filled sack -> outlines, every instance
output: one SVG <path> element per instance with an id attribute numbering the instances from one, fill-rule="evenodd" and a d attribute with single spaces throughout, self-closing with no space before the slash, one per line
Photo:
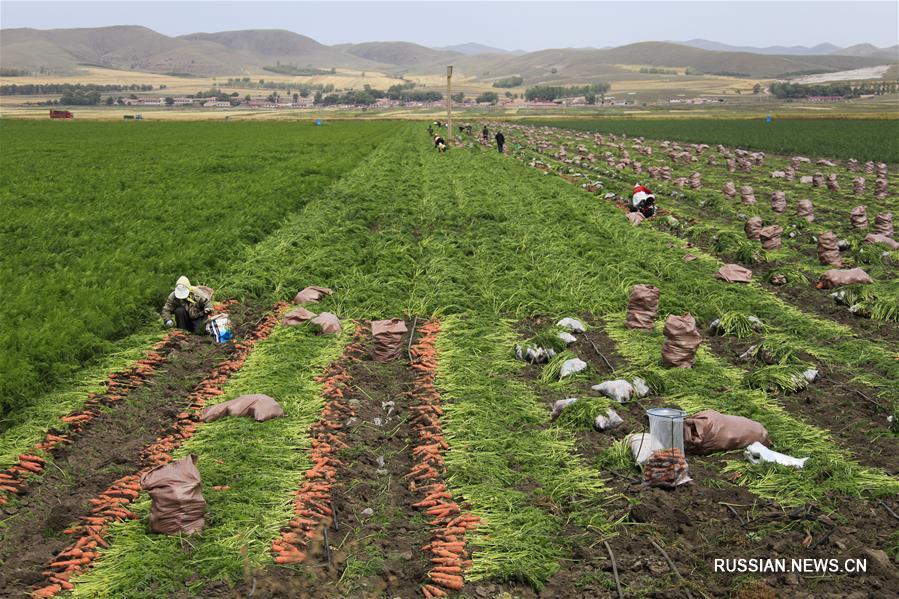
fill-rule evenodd
<path id="1" fill-rule="evenodd" d="M 740 265 L 734 264 L 725 264 L 716 272 L 716 277 L 730 283 L 747 283 L 751 281 L 752 275 L 752 271 L 749 269 Z"/>
<path id="2" fill-rule="evenodd" d="M 659 302 L 660 292 L 659 288 L 651 285 L 638 284 L 633 287 L 629 299 L 625 327 L 635 329 L 653 330 Z"/>
<path id="3" fill-rule="evenodd" d="M 819 261 L 822 265 L 833 265 L 839 267 L 843 266 L 839 251 L 837 236 L 831 231 L 827 231 L 820 234 L 818 238 L 817 249 L 817 253 Z"/>
<path id="4" fill-rule="evenodd" d="M 662 361 L 665 366 L 683 368 L 692 368 L 695 360 L 695 355 L 702 338 L 696 326 L 695 319 L 688 313 L 682 316 L 669 315 L 665 323 L 664 331 L 665 341 L 662 347 Z"/>
<path id="5" fill-rule="evenodd" d="M 207 407 L 202 412 L 201 419 L 205 422 L 211 422 L 227 416 L 245 416 L 252 417 L 257 423 L 284 416 L 284 412 L 281 406 L 272 398 L 263 394 L 252 394 L 250 395 L 243 395 L 231 400 Z"/>
<path id="6" fill-rule="evenodd" d="M 318 334 L 324 335 L 327 334 L 340 334 L 342 330 L 339 318 L 331 312 L 324 312 L 309 321 L 317 330 Z"/>
<path id="7" fill-rule="evenodd" d="M 704 410 L 684 420 L 684 441 L 686 452 L 701 455 L 744 448 L 755 442 L 768 446 L 771 444 L 767 431 L 764 426 L 757 422 L 743 417 L 722 414 L 714 410 Z"/>
<path id="8" fill-rule="evenodd" d="M 396 359 L 400 356 L 403 346 L 403 339 L 408 330 L 403 320 L 399 318 L 384 320 L 372 321 L 371 325 L 371 329 L 373 337 L 372 356 L 373 360 L 379 362 L 388 362 Z"/>
<path id="9" fill-rule="evenodd" d="M 869 275 L 861 268 L 854 268 L 850 269 L 831 269 L 822 274 L 816 286 L 819 289 L 830 289 L 846 285 L 865 284 L 870 284 L 874 282 Z"/>
<path id="10" fill-rule="evenodd" d="M 170 535 L 200 533 L 203 528 L 206 503 L 202 495 L 202 486 L 200 474 L 196 467 L 197 455 L 190 455 L 182 459 L 153 469 L 143 475 L 140 480 L 141 488 L 149 493 L 151 500 L 149 526 L 153 532 Z"/>
<path id="11" fill-rule="evenodd" d="M 316 302 L 326 295 L 332 294 L 332 289 L 316 286 L 309 286 L 300 291 L 294 298 L 294 304 L 302 304 Z"/>
<path id="12" fill-rule="evenodd" d="M 286 313 L 283 318 L 282 323 L 286 326 L 296 326 L 304 323 L 316 317 L 316 314 L 300 306 Z"/>

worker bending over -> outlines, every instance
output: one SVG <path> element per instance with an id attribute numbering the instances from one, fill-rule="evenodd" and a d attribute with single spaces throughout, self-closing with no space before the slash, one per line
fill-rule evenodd
<path id="1" fill-rule="evenodd" d="M 634 188 L 630 206 L 629 207 L 629 212 L 640 212 L 644 217 L 648 218 L 654 216 L 656 212 L 655 198 L 651 190 L 641 184 L 637 184 Z"/>
<path id="2" fill-rule="evenodd" d="M 498 151 L 503 154 L 505 140 L 504 135 L 500 132 L 496 132 L 495 138 L 497 145 Z"/>
<path id="3" fill-rule="evenodd" d="M 434 138 L 434 145 L 438 152 L 445 152 L 447 148 L 446 143 L 443 137 L 437 134 Z"/>
<path id="4" fill-rule="evenodd" d="M 174 326 L 198 334 L 204 334 L 207 317 L 213 312 L 213 308 L 210 297 L 202 290 L 192 285 L 186 276 L 182 276 L 177 280 L 175 288 L 166 301 L 161 314 L 166 327 Z"/>

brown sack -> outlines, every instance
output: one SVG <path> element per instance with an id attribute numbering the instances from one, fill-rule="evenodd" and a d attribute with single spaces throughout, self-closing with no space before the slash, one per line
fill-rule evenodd
<path id="1" fill-rule="evenodd" d="M 630 295 L 625 326 L 632 329 L 638 329 L 653 330 L 658 307 L 660 292 L 659 288 L 649 285 L 638 284 L 633 287 Z"/>
<path id="2" fill-rule="evenodd" d="M 752 275 L 752 270 L 736 264 L 726 264 L 720 268 L 716 274 L 716 277 L 730 283 L 740 282 L 741 283 L 746 283 L 750 282 Z"/>
<path id="3" fill-rule="evenodd" d="M 770 226 L 762 228 L 759 233 L 759 237 L 763 249 L 768 250 L 773 250 L 778 249 L 781 245 L 780 235 L 782 234 L 783 230 L 779 225 L 770 225 Z"/>
<path id="4" fill-rule="evenodd" d="M 836 235 L 831 230 L 820 234 L 818 238 L 817 252 L 820 263 L 824 265 L 833 265 L 838 267 L 842 267 L 842 263 L 838 247 L 838 240 Z"/>
<path id="5" fill-rule="evenodd" d="M 723 194 L 728 198 L 733 198 L 736 194 L 736 190 L 733 181 L 725 181 L 723 188 Z"/>
<path id="6" fill-rule="evenodd" d="M 231 400 L 207 407 L 203 410 L 201 418 L 204 422 L 211 422 L 226 416 L 249 416 L 254 418 L 257 422 L 261 422 L 284 416 L 284 412 L 281 406 L 271 397 L 261 394 L 254 394 L 250 395 L 243 395 Z"/>
<path id="7" fill-rule="evenodd" d="M 195 288 L 199 290 L 204 294 L 211 300 L 215 292 L 216 291 L 212 288 L 207 286 L 199 286 L 199 285 Z"/>
<path id="8" fill-rule="evenodd" d="M 190 534 L 201 532 L 204 526 L 204 516 L 206 503 L 202 495 L 202 486 L 200 474 L 196 467 L 197 455 L 191 455 L 182 459 L 153 469 L 142 476 L 140 480 L 141 488 L 149 493 L 152 500 L 149 517 L 150 530 L 157 533 L 173 535 L 181 533 Z"/>
<path id="9" fill-rule="evenodd" d="M 822 274 L 816 286 L 819 289 L 830 289 L 846 285 L 863 284 L 874 283 L 870 276 L 862 268 L 853 268 L 844 270 L 836 269 L 829 270 Z"/>
<path id="10" fill-rule="evenodd" d="M 866 208 L 863 204 L 853 209 L 850 214 L 850 221 L 853 227 L 857 229 L 865 229 L 868 225 L 868 221 L 866 213 Z"/>
<path id="11" fill-rule="evenodd" d="M 403 337 L 408 331 L 404 321 L 398 318 L 388 320 L 372 321 L 371 326 L 373 338 L 372 356 L 375 361 L 380 362 L 388 362 L 396 359 L 400 356 L 403 345 Z"/>
<path id="12" fill-rule="evenodd" d="M 885 245 L 891 249 L 891 250 L 895 250 L 899 249 L 899 241 L 896 241 L 891 238 L 881 234 L 868 234 L 864 239 L 865 242 L 870 243 L 880 243 Z"/>
<path id="13" fill-rule="evenodd" d="M 302 324 L 309 320 L 313 319 L 316 315 L 316 314 L 300 306 L 285 314 L 283 320 L 283 324 L 287 326 L 294 326 Z"/>
<path id="14" fill-rule="evenodd" d="M 340 334 L 342 330 L 340 322 L 337 316 L 329 312 L 323 312 L 308 322 L 318 328 L 318 334 L 322 335 L 327 334 Z"/>
<path id="15" fill-rule="evenodd" d="M 762 228 L 762 218 L 757 216 L 748 218 L 744 225 L 744 229 L 747 239 L 752 240 L 759 240 L 759 234 Z"/>
<path id="16" fill-rule="evenodd" d="M 887 237 L 893 237 L 894 230 L 892 220 L 892 212 L 876 213 L 874 222 L 873 233 L 886 236 Z"/>
<path id="17" fill-rule="evenodd" d="M 771 206 L 773 211 L 777 213 L 783 213 L 786 208 L 786 202 L 785 193 L 782 191 L 776 191 L 772 193 L 771 200 Z"/>
<path id="18" fill-rule="evenodd" d="M 811 200 L 806 199 L 804 200 L 800 200 L 797 205 L 797 216 L 804 218 L 808 222 L 814 222 L 813 205 Z"/>
<path id="19" fill-rule="evenodd" d="M 631 225 L 638 226 L 645 218 L 643 214 L 639 212 L 630 212 L 626 214 L 626 215 Z"/>
<path id="20" fill-rule="evenodd" d="M 664 331 L 665 341 L 662 348 L 662 361 L 664 365 L 669 367 L 692 368 L 695 360 L 695 355 L 702 338 L 696 327 L 695 321 L 691 314 L 688 313 L 682 316 L 669 315 L 665 323 Z"/>
<path id="21" fill-rule="evenodd" d="M 742 186 L 740 191 L 742 203 L 748 205 L 752 205 L 756 204 L 756 200 L 752 186 Z"/>
<path id="22" fill-rule="evenodd" d="M 704 410 L 684 420 L 684 438 L 685 448 L 688 453 L 703 455 L 721 451 L 727 451 L 744 448 L 755 442 L 759 442 L 766 446 L 771 445 L 767 431 L 763 425 L 750 419 L 738 416 L 726 415 L 713 410 Z"/>
<path id="23" fill-rule="evenodd" d="M 332 293 L 332 289 L 316 286 L 310 286 L 305 288 L 296 295 L 293 303 L 298 304 L 304 304 L 318 301 L 325 295 L 329 295 Z"/>

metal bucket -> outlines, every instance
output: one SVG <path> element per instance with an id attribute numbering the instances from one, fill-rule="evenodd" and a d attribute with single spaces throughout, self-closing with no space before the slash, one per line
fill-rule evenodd
<path id="1" fill-rule="evenodd" d="M 652 408 L 646 411 L 649 420 L 651 451 L 676 448 L 684 453 L 684 436 L 683 429 L 686 412 L 675 408 Z"/>

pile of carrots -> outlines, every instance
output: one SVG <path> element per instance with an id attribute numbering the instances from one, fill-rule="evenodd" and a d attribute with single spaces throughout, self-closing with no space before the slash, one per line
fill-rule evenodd
<path id="1" fill-rule="evenodd" d="M 365 327 L 356 322 L 353 340 L 345 348 L 341 357 L 314 380 L 322 385 L 322 396 L 326 402 L 319 420 L 310 430 L 311 446 L 310 459 L 314 465 L 305 472 L 305 480 L 295 495 L 294 506 L 295 517 L 282 530 L 279 538 L 272 542 L 275 564 L 291 564 L 304 562 L 309 544 L 322 541 L 321 529 L 330 525 L 333 519 L 331 492 L 337 476 L 337 469 L 344 465 L 335 456 L 336 452 L 347 447 L 344 441 L 343 422 L 354 415 L 354 411 L 344 399 L 344 389 L 351 379 L 348 370 L 350 363 L 360 360 L 364 352 Z"/>
<path id="2" fill-rule="evenodd" d="M 413 506 L 424 510 L 431 518 L 431 541 L 421 549 L 430 552 L 432 566 L 428 574 L 431 583 L 422 586 L 421 591 L 425 599 L 447 596 L 448 591 L 460 591 L 464 584 L 463 571 L 471 565 L 466 548 L 465 533 L 479 524 L 479 517 L 469 514 L 465 514 L 453 498 L 443 479 L 445 472 L 442 452 L 449 448 L 443 436 L 441 421 L 443 411 L 440 405 L 441 398 L 435 386 L 437 359 L 435 344 L 440 330 L 439 321 L 433 320 L 418 328 L 421 336 L 416 344 L 411 347 L 412 367 L 416 372 L 413 389 L 410 393 L 412 418 L 410 423 L 416 436 L 416 444 L 413 449 L 414 465 L 407 475 L 410 491 L 423 498 Z"/>
<path id="3" fill-rule="evenodd" d="M 60 418 L 66 429 L 65 434 L 59 429 L 51 429 L 45 436 L 43 441 L 34 446 L 35 453 L 51 454 L 57 446 L 71 442 L 73 436 L 83 431 L 84 427 L 102 412 L 101 406 L 111 404 L 121 400 L 132 390 L 146 383 L 165 361 L 172 350 L 185 337 L 182 331 L 175 331 L 170 333 L 147 353 L 144 359 L 138 360 L 128 370 L 110 374 L 105 384 L 106 392 L 100 395 L 91 392 L 81 411 Z M 16 495 L 24 493 L 26 489 L 26 480 L 29 476 L 42 474 L 45 463 L 44 457 L 30 454 L 20 454 L 17 464 L 0 472 L 0 506 L 7 503 L 10 495 Z"/>
<path id="4" fill-rule="evenodd" d="M 171 453 L 194 434 L 200 420 L 200 415 L 207 400 L 223 394 L 222 386 L 226 383 L 231 373 L 240 369 L 254 345 L 267 337 L 280 319 L 280 313 L 287 304 L 280 303 L 275 306 L 275 312 L 267 316 L 246 338 L 242 343 L 233 343 L 234 350 L 231 358 L 221 363 L 202 381 L 197 385 L 188 397 L 190 404 L 187 411 L 179 413 L 176 421 L 168 433 L 158 439 L 141 452 L 141 460 L 145 465 L 139 472 L 119 478 L 96 498 L 90 500 L 91 506 L 90 515 L 80 517 L 80 523 L 63 532 L 75 536 L 75 541 L 58 554 L 44 575 L 50 583 L 32 592 L 32 598 L 37 599 L 52 597 L 61 591 L 73 588 L 70 578 L 82 573 L 98 556 L 98 548 L 109 546 L 104 538 L 110 523 L 137 518 L 127 507 L 139 497 L 141 490 L 139 481 L 143 474 L 156 467 L 172 461 Z"/>

